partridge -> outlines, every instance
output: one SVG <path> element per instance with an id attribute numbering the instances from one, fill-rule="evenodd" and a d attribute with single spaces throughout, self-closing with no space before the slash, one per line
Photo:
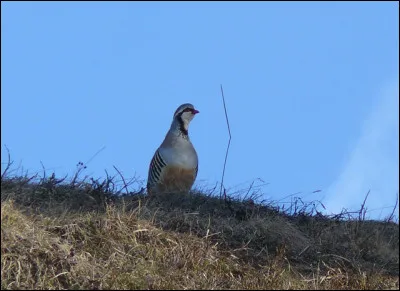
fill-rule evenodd
<path id="1" fill-rule="evenodd" d="M 193 105 L 189 103 L 185 103 L 178 107 L 174 114 L 171 126 L 163 141 L 155 153 L 150 163 L 148 177 L 147 190 L 149 195 L 165 193 L 188 192 L 192 187 L 197 175 L 198 169 L 198 157 L 196 151 L 191 142 L 188 133 L 188 128 L 190 123 L 194 117 L 199 111 L 195 109 Z"/>

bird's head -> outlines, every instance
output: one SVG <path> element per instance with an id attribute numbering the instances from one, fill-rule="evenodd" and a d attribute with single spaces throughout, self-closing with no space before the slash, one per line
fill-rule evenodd
<path id="1" fill-rule="evenodd" d="M 187 135 L 188 133 L 188 128 L 189 124 L 194 117 L 199 111 L 195 109 L 193 105 L 189 103 L 185 103 L 185 104 L 180 105 L 177 109 L 174 114 L 173 121 L 173 126 L 179 126 L 179 128 L 182 132 L 183 133 Z"/>

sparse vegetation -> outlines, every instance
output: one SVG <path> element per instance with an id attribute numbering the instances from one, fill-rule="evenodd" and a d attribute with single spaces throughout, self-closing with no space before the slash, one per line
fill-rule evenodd
<path id="1" fill-rule="evenodd" d="M 108 176 L 102 181 L 86 178 L 80 179 L 78 173 L 69 181 L 46 175 L 32 177 L 13 175 L 10 164 L 1 175 L 1 289 L 399 289 L 399 225 L 393 221 L 393 216 L 384 221 L 367 221 L 363 215 L 348 218 L 349 212 L 330 217 L 321 214 L 314 203 L 294 205 L 285 209 L 258 200 L 256 194 L 246 190 L 242 198 L 228 196 L 220 198 L 209 190 L 197 190 L 189 195 L 175 194 L 149 198 L 141 191 L 127 191 L 133 180 L 125 180 L 120 173 L 113 177 Z"/>

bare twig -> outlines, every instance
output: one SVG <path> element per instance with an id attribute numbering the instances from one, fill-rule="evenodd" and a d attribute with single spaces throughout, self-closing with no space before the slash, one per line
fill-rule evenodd
<path id="1" fill-rule="evenodd" d="M 85 164 L 86 165 L 88 165 L 91 161 L 92 160 L 102 151 L 107 147 L 105 146 L 104 146 L 96 152 Z"/>
<path id="2" fill-rule="evenodd" d="M 89 159 L 86 163 L 79 161 L 77 165 L 77 170 L 74 175 L 74 176 L 71 181 L 71 185 L 74 186 L 76 182 L 78 177 L 81 172 L 82 171 L 87 168 L 87 164 L 91 162 L 101 151 L 105 149 L 105 146 L 104 146 L 99 150 L 90 158 Z"/>
<path id="3" fill-rule="evenodd" d="M 77 169 L 72 179 L 71 180 L 70 184 L 71 186 L 75 186 L 76 181 L 78 177 L 84 166 L 82 162 L 79 161 L 77 165 L 76 164 Z"/>
<path id="4" fill-rule="evenodd" d="M 124 187 L 126 191 L 127 195 L 129 195 L 128 186 L 123 176 L 116 166 L 113 166 L 114 168 L 119 174 L 124 184 Z"/>
<path id="5" fill-rule="evenodd" d="M 229 136 L 228 146 L 227 147 L 224 164 L 222 176 L 221 186 L 220 193 L 220 199 L 222 196 L 222 190 L 224 186 L 223 185 L 225 170 L 228 153 L 230 145 L 231 139 L 230 125 L 229 122 L 226 109 L 224 94 L 222 85 L 221 83 L 220 89 L 221 87 L 221 91 L 223 102 L 227 124 Z M 226 191 L 225 192 L 226 194 Z"/>
<path id="6" fill-rule="evenodd" d="M 247 196 L 251 190 L 254 184 L 254 180 L 253 180 L 247 192 L 243 198 L 244 199 L 248 198 L 247 197 Z"/>
<path id="7" fill-rule="evenodd" d="M 298 192 L 291 194 L 282 198 L 276 201 L 278 202 L 282 202 L 282 200 L 286 200 L 285 199 L 293 196 L 299 194 L 303 193 L 301 192 Z"/>
<path id="8" fill-rule="evenodd" d="M 389 222 L 394 220 L 394 213 L 397 207 L 398 203 L 398 198 L 399 200 L 398 194 L 397 192 L 396 198 L 396 202 L 393 208 L 392 212 L 389 217 L 388 217 L 386 221 Z"/>
<path id="9" fill-rule="evenodd" d="M 1 175 L 1 180 L 3 180 L 3 179 L 6 175 L 8 171 L 13 163 L 13 161 L 11 161 L 10 154 L 10 152 L 7 146 L 5 144 L 5 147 L 7 151 L 8 160 L 7 161 L 7 165 L 2 174 Z"/>
<path id="10" fill-rule="evenodd" d="M 368 191 L 363 202 L 361 206 L 361 208 L 359 212 L 359 218 L 360 222 L 361 220 L 365 220 L 365 215 L 367 211 L 366 212 L 365 204 L 370 192 L 370 190 L 368 190 Z"/>
<path id="11" fill-rule="evenodd" d="M 43 161 L 40 161 L 43 171 L 43 179 L 42 177 L 43 181 L 46 179 L 46 170 L 43 163 L 41 162 Z"/>

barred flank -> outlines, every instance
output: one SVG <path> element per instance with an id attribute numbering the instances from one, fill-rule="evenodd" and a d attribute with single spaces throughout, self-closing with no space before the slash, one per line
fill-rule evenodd
<path id="1" fill-rule="evenodd" d="M 151 185 L 158 182 L 159 181 L 162 169 L 162 168 L 166 166 L 166 164 L 162 158 L 158 150 L 157 150 L 153 157 L 153 158 L 150 164 L 149 177 L 148 185 Z"/>

